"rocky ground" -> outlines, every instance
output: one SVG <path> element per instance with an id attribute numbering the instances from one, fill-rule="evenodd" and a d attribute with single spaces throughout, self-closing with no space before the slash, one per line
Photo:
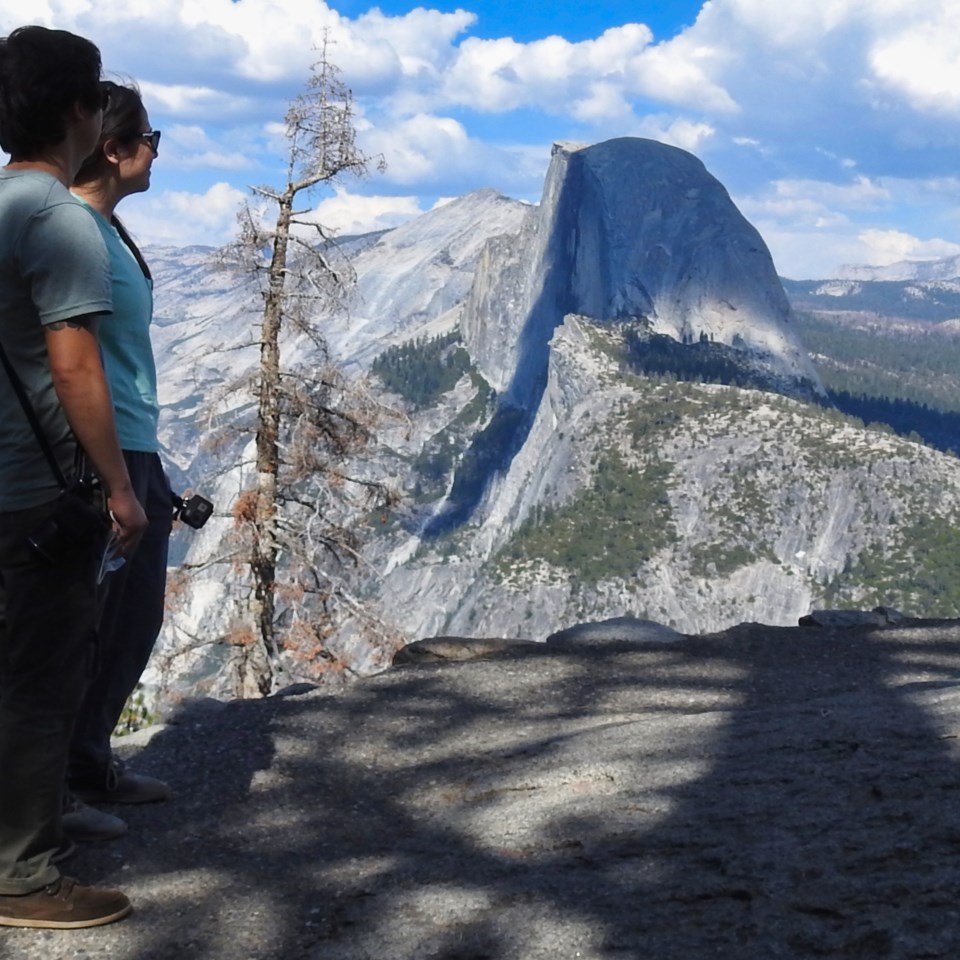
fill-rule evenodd
<path id="1" fill-rule="evenodd" d="M 131 834 L 115 844 L 84 848 L 68 868 L 83 879 L 121 886 L 136 903 L 135 915 L 122 923 L 85 932 L 6 930 L 0 934 L 0 957 L 11 960 L 524 960 L 618 958 L 769 960 L 776 958 L 955 958 L 960 935 L 960 623 L 924 620 L 885 626 L 775 628 L 752 624 L 714 635 L 681 638 L 655 632 L 626 642 L 523 643 L 440 641 L 407 648 L 406 663 L 333 696 L 307 691 L 256 701 L 197 704 L 142 744 L 123 747 L 137 769 L 169 779 L 177 794 L 167 805 L 125 811 Z"/>

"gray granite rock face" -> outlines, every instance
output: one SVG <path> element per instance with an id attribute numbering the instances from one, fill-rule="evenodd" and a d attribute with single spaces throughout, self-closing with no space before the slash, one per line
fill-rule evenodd
<path id="1" fill-rule="evenodd" d="M 842 628 L 861 626 L 879 626 L 898 623 L 905 618 L 900 612 L 891 608 L 881 606 L 870 611 L 842 610 L 814 610 L 809 614 L 799 619 L 799 625 L 804 626 Z"/>
<path id="2" fill-rule="evenodd" d="M 724 188 L 694 155 L 660 142 L 638 138 L 621 138 L 594 145 L 555 144 L 540 206 L 529 212 L 518 236 L 496 239 L 481 258 L 460 324 L 470 352 L 488 380 L 504 393 L 506 401 L 528 409 L 536 403 L 545 377 L 550 336 L 567 314 L 579 314 L 600 322 L 641 316 L 651 321 L 653 331 L 680 341 L 705 337 L 743 350 L 785 392 L 823 392 L 818 376 L 791 328 L 791 311 L 768 249 L 756 229 L 743 217 Z"/>
<path id="3" fill-rule="evenodd" d="M 644 959 L 807 960 L 812 957 L 953 960 L 960 937 L 960 857 L 960 623 L 908 620 L 896 625 L 838 630 L 741 625 L 728 631 L 621 651 L 604 647 L 524 651 L 489 639 L 471 644 L 476 660 L 412 663 L 360 682 L 335 696 L 312 693 L 228 704 L 221 710 L 188 711 L 142 747 L 120 748 L 134 769 L 165 777 L 176 791 L 170 803 L 123 810 L 131 833 L 113 844 L 84 847 L 69 865 L 70 874 L 124 888 L 137 908 L 131 919 L 109 927 L 72 931 L 5 930 L 0 940 L 3 960 L 446 960 Z"/>
<path id="4" fill-rule="evenodd" d="M 546 645 L 555 647 L 574 650 L 582 647 L 610 646 L 622 648 L 641 647 L 653 643 L 676 642 L 683 639 L 683 635 L 669 627 L 653 621 L 627 616 L 596 622 L 578 624 L 554 633 L 546 638 Z"/>

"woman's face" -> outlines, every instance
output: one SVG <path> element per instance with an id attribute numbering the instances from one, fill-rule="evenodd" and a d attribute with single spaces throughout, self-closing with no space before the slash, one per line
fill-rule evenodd
<path id="1" fill-rule="evenodd" d="M 123 143 L 118 151 L 119 158 L 118 173 L 125 195 L 149 190 L 151 166 L 156 155 L 149 141 L 149 137 L 140 136 Z M 145 111 L 142 116 L 141 129 L 142 133 L 149 134 L 151 129 L 148 116 Z"/>

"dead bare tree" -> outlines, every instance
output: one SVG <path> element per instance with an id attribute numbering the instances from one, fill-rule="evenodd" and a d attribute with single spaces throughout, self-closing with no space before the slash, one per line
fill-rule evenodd
<path id="1" fill-rule="evenodd" d="M 223 252 L 222 261 L 258 278 L 263 307 L 259 328 L 259 362 L 248 384 L 254 398 L 255 455 L 251 483 L 232 507 L 237 529 L 233 564 L 249 573 L 250 592 L 231 641 L 243 652 L 237 659 L 237 690 L 243 694 L 272 692 L 277 684 L 277 663 L 286 653 L 320 670 L 332 660 L 323 642 L 333 629 L 333 607 L 362 609 L 345 584 L 341 569 L 359 561 L 358 521 L 370 511 L 387 504 L 392 496 L 384 484 L 357 469 L 362 452 L 371 440 L 380 408 L 361 382 L 348 380 L 332 362 L 316 318 L 342 311 L 355 275 L 330 233 L 303 205 L 305 198 L 346 179 L 366 176 L 372 163 L 382 170 L 383 160 L 367 158 L 357 146 L 352 95 L 329 57 L 329 43 L 325 38 L 304 93 L 292 100 L 285 118 L 287 150 L 286 183 L 280 188 L 253 187 L 254 202 L 241 210 L 238 240 Z M 310 353 L 309 365 L 295 358 Z"/>

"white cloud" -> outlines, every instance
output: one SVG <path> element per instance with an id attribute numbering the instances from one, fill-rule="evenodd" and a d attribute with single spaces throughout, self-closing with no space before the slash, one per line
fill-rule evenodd
<path id="1" fill-rule="evenodd" d="M 796 48 L 806 49 L 816 56 L 816 41 L 825 35 L 835 32 L 849 19 L 861 17 L 872 9 L 877 18 L 882 16 L 884 7 L 903 7 L 916 0 L 857 0 L 778 0 L 777 4 L 765 0 L 721 0 L 710 4 L 702 11 L 696 27 L 707 32 L 721 32 L 732 23 L 742 24 L 750 30 L 767 38 L 772 45 L 779 49 Z"/>
<path id="2" fill-rule="evenodd" d="M 850 170 L 857 166 L 856 161 L 846 157 L 841 157 L 829 150 L 822 147 L 815 147 L 816 152 L 834 162 L 843 169 Z"/>
<path id="3" fill-rule="evenodd" d="M 810 180 L 777 180 L 761 193 L 736 198 L 738 207 L 772 245 L 771 237 L 778 236 L 781 247 L 785 247 L 787 235 L 799 234 L 805 244 L 819 246 L 818 257 L 831 265 L 841 262 L 825 251 L 841 235 L 846 246 L 857 231 L 857 218 L 865 212 L 874 213 L 885 208 L 892 200 L 889 189 L 862 176 L 857 176 L 851 181 L 841 184 Z M 797 247 L 790 246 L 792 255 L 796 255 Z M 804 260 L 809 261 L 810 257 L 805 255 Z"/>
<path id="4" fill-rule="evenodd" d="M 630 90 L 656 102 L 694 109 L 709 114 L 733 114 L 740 110 L 736 100 L 716 77 L 731 57 L 725 47 L 700 44 L 682 35 L 676 39 L 657 46 L 632 60 L 627 71 Z"/>
<path id="5" fill-rule="evenodd" d="M 462 9 L 447 13 L 418 7 L 402 16 L 387 16 L 375 8 L 353 22 L 341 21 L 339 30 L 333 34 L 335 45 L 332 52 L 333 58 L 356 89 L 380 92 L 390 87 L 403 86 L 419 89 L 436 84 L 439 76 L 456 55 L 456 40 L 476 19 L 476 15 Z"/>
<path id="6" fill-rule="evenodd" d="M 952 231 L 956 235 L 960 218 L 960 178 L 871 178 L 857 176 L 839 183 L 803 179 L 775 181 L 759 192 L 735 198 L 740 209 L 760 231 L 782 273 L 794 278 L 834 277 L 842 264 L 885 265 L 899 261 L 935 259 L 960 254 L 960 244 L 949 238 Z M 890 223 L 911 224 L 915 228 L 891 227 Z"/>
<path id="7" fill-rule="evenodd" d="M 771 253 L 778 274 L 797 280 L 827 278 L 837 276 L 840 264 L 865 262 L 863 247 L 854 234 L 840 227 L 835 229 L 806 230 L 798 228 L 784 228 L 780 223 L 769 223 L 759 220 L 755 222 Z"/>
<path id="8" fill-rule="evenodd" d="M 230 115 L 240 117 L 250 114 L 251 104 L 249 98 L 237 96 L 207 87 L 176 84 L 172 85 L 155 83 L 144 79 L 137 84 L 144 100 L 150 110 L 179 116 L 223 118 Z"/>
<path id="9" fill-rule="evenodd" d="M 709 124 L 691 121 L 683 118 L 674 118 L 660 115 L 646 117 L 638 124 L 633 132 L 639 136 L 660 141 L 695 153 L 714 135 L 715 131 Z"/>
<path id="10" fill-rule="evenodd" d="M 780 197 L 767 197 L 761 200 L 750 198 L 738 200 L 738 207 L 745 216 L 758 227 L 760 223 L 764 224 L 763 236 L 773 225 L 781 232 L 788 226 L 801 231 L 830 229 L 851 225 L 850 218 L 842 212 L 831 209 L 811 198 L 799 197 L 790 198 Z"/>
<path id="11" fill-rule="evenodd" d="M 418 187 L 425 193 L 436 194 L 466 183 L 472 184 L 466 190 L 488 185 L 507 193 L 539 193 L 549 157 L 549 148 L 497 147 L 470 136 L 462 123 L 449 117 L 420 114 L 390 126 L 378 125 L 369 127 L 362 135 L 363 149 L 370 154 L 382 154 L 387 164 L 386 180 L 404 187 Z"/>
<path id="12" fill-rule="evenodd" d="M 868 114 L 892 127 L 897 121 L 896 110 L 906 107 L 932 114 L 956 113 L 960 106 L 960 39 L 956 27 L 959 10 L 956 0 L 778 0 L 716 0 L 706 5 L 695 27 L 672 42 L 681 48 L 697 43 L 713 50 L 746 51 L 746 56 L 713 62 L 705 71 L 715 82 L 724 84 L 738 102 L 781 106 L 801 130 L 802 114 L 819 102 L 819 111 L 857 129 Z"/>
<path id="13" fill-rule="evenodd" d="M 358 234 L 392 228 L 424 212 L 415 196 L 368 196 L 353 194 L 342 188 L 337 190 L 334 196 L 324 199 L 311 213 L 298 218 L 307 221 L 320 223 L 341 235 Z"/>
<path id="14" fill-rule="evenodd" d="M 484 39 L 468 38 L 460 45 L 455 59 L 441 78 L 441 88 L 436 94 L 438 106 L 464 106 L 487 112 L 500 112 L 531 105 L 553 112 L 562 112 L 570 108 L 588 113 L 597 96 L 596 83 L 605 85 L 607 99 L 617 90 L 626 91 L 626 78 L 634 61 L 648 49 L 653 39 L 650 29 L 640 24 L 627 24 L 606 31 L 596 39 L 573 43 L 559 36 L 551 36 L 528 43 L 520 43 L 510 38 Z M 584 89 L 590 92 L 585 96 L 577 95 Z"/>
<path id="15" fill-rule="evenodd" d="M 928 260 L 960 255 L 960 244 L 940 239 L 924 240 L 898 230 L 883 230 L 873 229 L 861 232 L 858 237 L 863 249 L 860 261 L 881 266 L 907 260 Z"/>
<path id="16" fill-rule="evenodd" d="M 217 183 L 202 194 L 179 191 L 165 191 L 155 194 L 151 193 L 129 199 L 118 212 L 133 234 L 143 243 L 178 246 L 199 245 L 219 246 L 230 241 L 235 236 L 237 212 L 249 194 L 226 183 Z"/>
<path id="17" fill-rule="evenodd" d="M 877 78 L 887 89 L 905 96 L 913 106 L 924 111 L 956 113 L 960 110 L 960 37 L 957 30 L 958 7 L 954 1 L 937 4 L 917 4 L 925 13 L 923 20 L 904 26 L 887 36 L 879 38 L 871 50 L 870 61 Z"/>
<path id="18" fill-rule="evenodd" d="M 786 201 L 806 201 L 822 207 L 842 207 L 848 209 L 875 209 L 890 199 L 889 190 L 865 176 L 859 175 L 847 183 L 837 183 L 811 180 L 779 180 L 774 182 L 773 186 L 776 197 Z"/>
<path id="19" fill-rule="evenodd" d="M 796 280 L 834 276 L 841 263 L 868 263 L 872 252 L 858 236 L 863 231 L 857 220 L 866 215 L 875 216 L 895 203 L 895 197 L 886 183 L 879 183 L 860 174 L 840 183 L 809 179 L 783 179 L 774 181 L 758 193 L 736 198 L 737 206 L 759 231 L 770 249 L 779 272 Z"/>
<path id="20" fill-rule="evenodd" d="M 594 122 L 632 118 L 632 108 L 620 86 L 606 81 L 598 80 L 588 85 L 588 95 L 573 102 L 570 108 L 571 115 L 581 121 Z"/>
<path id="21" fill-rule="evenodd" d="M 428 180 L 435 175 L 441 166 L 457 166 L 470 161 L 472 150 L 471 142 L 463 125 L 454 119 L 421 114 L 413 117 L 389 129 L 378 127 L 370 130 L 363 139 L 371 151 L 384 154 L 391 181 L 402 184 L 409 184 Z"/>
<path id="22" fill-rule="evenodd" d="M 324 3 L 313 0 L 205 0 L 200 2 L 183 4 L 181 15 L 185 24 L 192 29 L 213 27 L 224 34 L 238 39 L 237 50 L 244 52 L 234 60 L 234 68 L 243 76 L 263 81 L 271 81 L 290 76 L 290 71 L 304 72 L 310 64 L 312 47 L 321 41 L 325 29 L 336 30 L 341 17 Z"/>
<path id="23" fill-rule="evenodd" d="M 218 170 L 251 170 L 255 165 L 250 157 L 242 150 L 228 148 L 215 142 L 207 133 L 205 129 L 197 125 L 186 125 L 175 124 L 163 129 L 162 152 L 162 163 L 164 167 L 174 167 L 180 170 L 206 168 Z"/>

